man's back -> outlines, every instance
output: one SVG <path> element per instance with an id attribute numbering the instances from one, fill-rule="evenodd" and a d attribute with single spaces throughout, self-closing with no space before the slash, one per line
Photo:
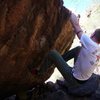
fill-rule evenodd
<path id="1" fill-rule="evenodd" d="M 96 43 L 90 38 L 86 35 L 84 34 L 82 34 L 80 41 L 81 41 L 82 47 L 77 60 L 73 69 L 73 74 L 75 78 L 81 80 L 85 80 L 89 79 L 94 71 L 94 70 L 97 66 L 97 62 L 98 64 L 97 59 L 97 53 L 99 50 L 99 45 Z"/>

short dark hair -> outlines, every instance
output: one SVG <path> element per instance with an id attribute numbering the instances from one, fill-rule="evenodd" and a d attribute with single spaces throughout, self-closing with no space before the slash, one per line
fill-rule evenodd
<path id="1" fill-rule="evenodd" d="M 99 44 L 100 42 L 100 29 L 96 29 L 95 32 L 94 36 L 95 36 Z"/>

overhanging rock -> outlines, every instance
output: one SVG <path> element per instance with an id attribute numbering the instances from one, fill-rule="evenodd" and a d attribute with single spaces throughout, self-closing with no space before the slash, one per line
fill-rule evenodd
<path id="1" fill-rule="evenodd" d="M 44 82 L 45 80 L 49 78 L 53 71 L 54 70 L 50 70 L 50 72 L 43 76 L 32 75 L 27 67 L 31 66 L 29 67 L 39 68 L 47 52 L 51 50 L 52 49 L 56 49 L 62 54 L 64 51 L 69 49 L 72 43 L 74 36 L 71 24 L 69 19 L 70 15 L 69 11 L 64 7 L 61 1 L 61 0 L 10 0 L 0 0 L 0 97 L 7 96 L 8 94 L 12 94 L 24 89 L 28 89 L 32 87 L 38 83 Z"/>

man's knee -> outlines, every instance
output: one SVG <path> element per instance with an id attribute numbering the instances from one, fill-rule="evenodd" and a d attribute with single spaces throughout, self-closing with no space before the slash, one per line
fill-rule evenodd
<path id="1" fill-rule="evenodd" d="M 49 51 L 48 55 L 51 56 L 59 55 L 59 54 L 56 50 L 52 50 L 50 51 Z"/>
<path id="2" fill-rule="evenodd" d="M 56 61 L 54 60 L 62 59 L 61 55 L 59 54 L 60 53 L 55 50 L 51 50 L 48 54 L 47 57 L 48 55 L 48 59 L 52 60 Z"/>

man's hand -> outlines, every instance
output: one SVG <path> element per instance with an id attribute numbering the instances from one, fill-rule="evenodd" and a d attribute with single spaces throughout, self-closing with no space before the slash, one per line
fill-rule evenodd
<path id="1" fill-rule="evenodd" d="M 74 29 L 75 32 L 80 40 L 81 37 L 83 32 L 79 24 L 79 20 L 77 16 L 73 13 L 71 13 L 70 20 Z"/>
<path id="2" fill-rule="evenodd" d="M 71 15 L 70 19 L 73 26 L 77 25 L 78 23 L 79 25 L 79 21 L 77 17 L 74 13 L 71 13 Z"/>

